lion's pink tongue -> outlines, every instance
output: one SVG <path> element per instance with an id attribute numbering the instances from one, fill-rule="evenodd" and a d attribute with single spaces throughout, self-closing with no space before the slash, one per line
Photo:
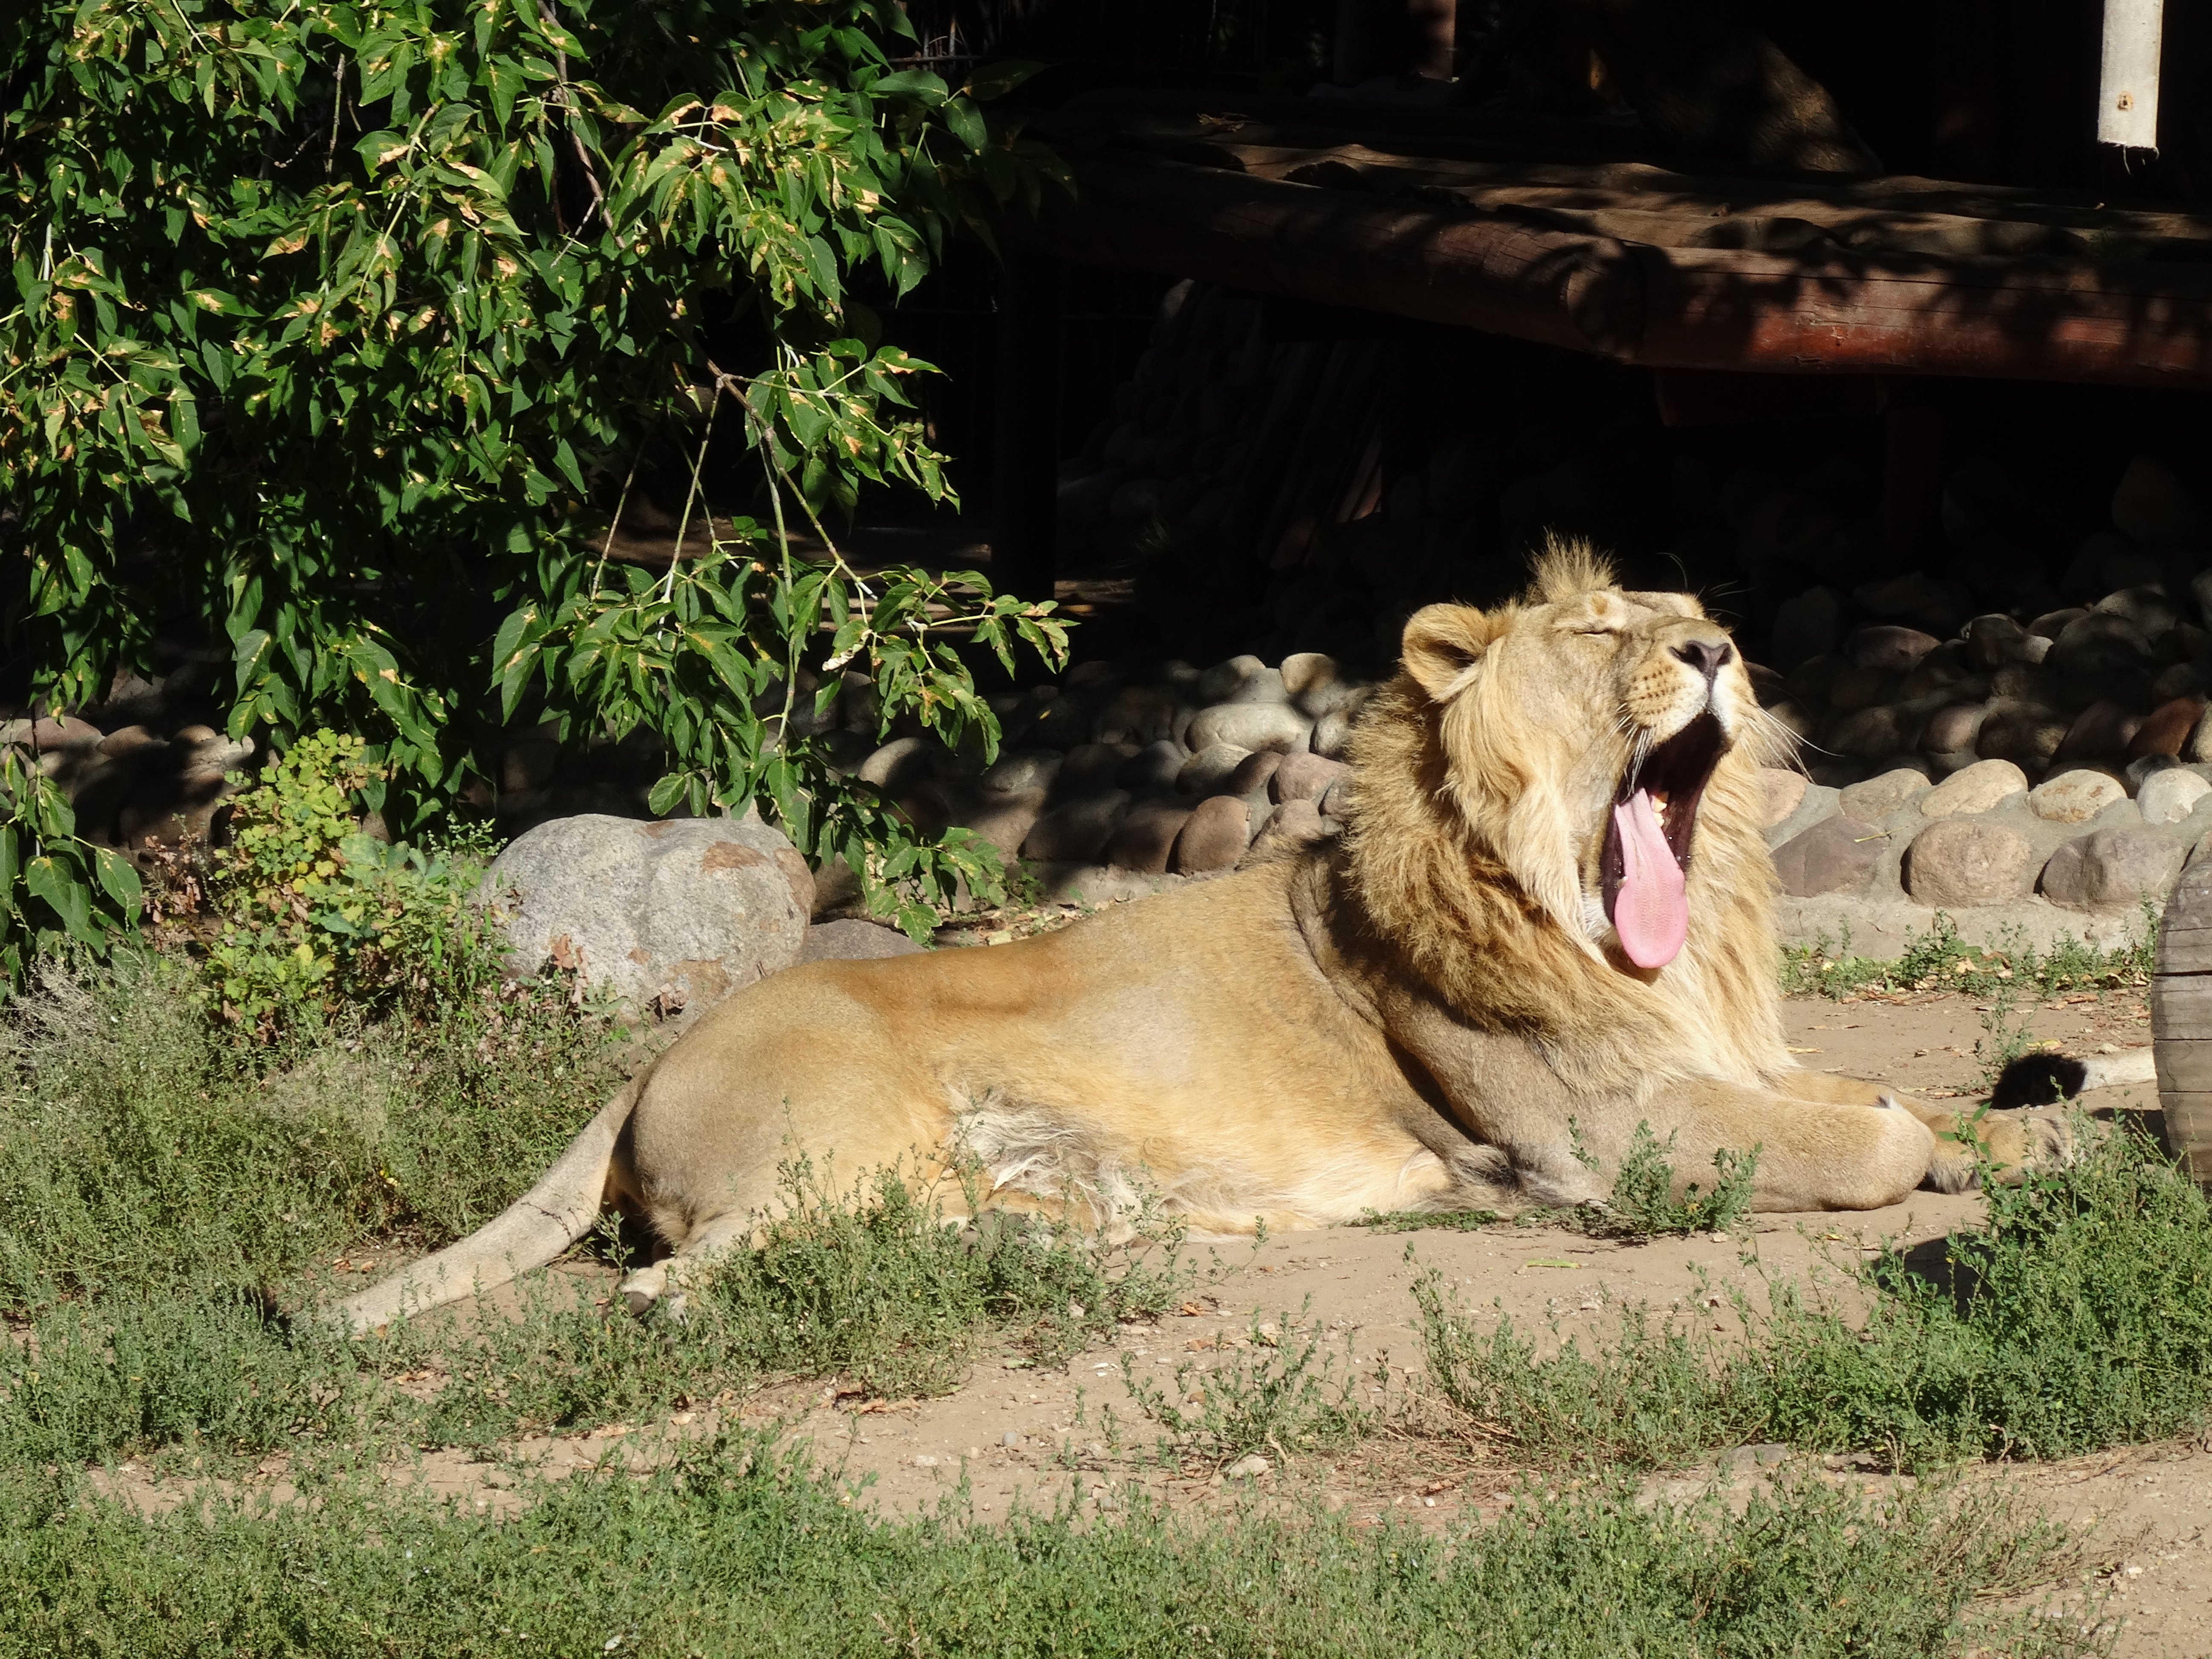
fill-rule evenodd
<path id="1" fill-rule="evenodd" d="M 1616 893 L 1613 921 L 1626 955 L 1640 968 L 1657 969 L 1671 962 L 1686 939 L 1687 917 L 1684 872 L 1668 843 L 1647 792 L 1640 790 L 1613 810 L 1625 867 Z"/>

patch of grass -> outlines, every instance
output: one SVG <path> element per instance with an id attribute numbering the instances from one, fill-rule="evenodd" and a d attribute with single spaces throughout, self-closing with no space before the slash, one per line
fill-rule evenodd
<path id="1" fill-rule="evenodd" d="M 936 1194 L 915 1188 L 896 1171 L 877 1172 L 860 1203 L 831 1200 L 803 1163 L 784 1171 L 795 1218 L 777 1226 L 761 1250 L 732 1252 L 692 1297 L 687 1325 L 703 1318 L 728 1322 L 738 1343 L 768 1370 L 803 1374 L 847 1373 L 872 1394 L 897 1397 L 946 1393 L 962 1382 L 978 1347 L 1012 1335 L 1048 1364 L 1110 1334 L 1121 1321 L 1160 1316 L 1183 1296 L 1193 1277 L 1182 1257 L 1182 1231 L 1148 1212 L 1138 1217 L 1129 1244 L 1008 1213 L 985 1213 L 959 1230 L 945 1224 Z M 961 1171 L 964 1213 L 981 1208 L 971 1171 Z"/>
<path id="2" fill-rule="evenodd" d="M 1285 1459 L 1293 1453 L 1349 1446 L 1377 1427 L 1379 1417 L 1357 1400 L 1358 1376 L 1351 1364 L 1348 1346 L 1340 1353 L 1325 1352 L 1321 1334 L 1303 1321 L 1302 1317 L 1263 1321 L 1255 1312 L 1241 1345 L 1228 1351 L 1235 1357 L 1207 1367 L 1192 1360 L 1177 1363 L 1172 1391 L 1137 1368 L 1133 1354 L 1122 1354 L 1123 1380 L 1139 1409 L 1167 1431 L 1167 1450 L 1218 1467 L 1255 1452 Z"/>
<path id="3" fill-rule="evenodd" d="M 1548 1354 L 1507 1318 L 1484 1330 L 1455 1304 L 1438 1277 L 1431 1273 L 1414 1285 L 1431 1379 L 1457 1416 L 1456 1426 L 1485 1447 L 1536 1463 L 1610 1464 L 1638 1468 L 1676 1468 L 1711 1450 L 1763 1438 L 1758 1400 L 1747 1395 L 1737 1367 L 1703 1336 L 1654 1319 L 1640 1304 L 1625 1308 L 1613 1331 L 1589 1343 L 1570 1335 Z"/>
<path id="4" fill-rule="evenodd" d="M 1836 999 L 1869 991 L 1887 994 L 1944 989 L 1984 997 L 2008 988 L 2045 996 L 2069 990 L 2100 990 L 2147 986 L 2154 957 L 2158 916 L 2147 904 L 2136 940 L 2108 951 L 2064 936 L 2045 951 L 2037 951 L 2016 929 L 1998 947 L 1973 945 L 1960 939 L 1952 917 L 1938 911 L 1927 932 L 1911 938 L 1903 953 L 1893 961 L 1851 955 L 1848 933 L 1840 942 L 1821 939 L 1813 945 L 1784 947 L 1781 972 L 1782 990 L 1788 995 L 1817 994 Z"/>
<path id="5" fill-rule="evenodd" d="M 274 1046 L 206 1018 L 191 969 L 150 955 L 125 955 L 80 980 L 54 972 L 12 1005 L 0 1035 L 0 1314 L 19 1320 L 68 1301 L 130 1292 L 175 1295 L 189 1285 L 218 1285 L 232 1295 L 307 1277 L 360 1241 L 408 1237 L 434 1246 L 459 1236 L 513 1201 L 617 1085 L 613 1028 L 575 1011 L 562 986 L 534 983 L 507 988 L 450 1007 L 436 1023 L 324 1030 Z"/>
<path id="6" fill-rule="evenodd" d="M 1732 1340 L 1660 1323 L 1639 1308 L 1588 1347 L 1571 1338 L 1547 1356 L 1506 1320 L 1485 1331 L 1431 1278 L 1416 1286 L 1432 1378 L 1476 1437 L 1540 1461 L 1612 1461 L 1657 1468 L 1746 1441 L 1782 1441 L 1821 1450 L 1873 1452 L 1896 1467 L 1923 1468 L 1970 1456 L 2057 1457 L 2197 1431 L 2212 1411 L 2212 1210 L 2198 1188 L 2136 1131 L 2107 1136 L 2073 1167 L 1990 1190 L 1984 1225 L 1954 1235 L 1933 1261 L 1887 1253 L 1863 1271 L 1872 1308 L 1862 1322 L 1775 1285 L 1764 1313 L 1739 1303 L 1747 1334 Z"/>
<path id="7" fill-rule="evenodd" d="M 1431 1212 L 1390 1212 L 1366 1211 L 1352 1224 L 1388 1233 L 1402 1233 L 1431 1230 L 1439 1230 L 1468 1232 L 1475 1231 L 1502 1221 L 1501 1212 L 1485 1209 L 1458 1209 Z"/>
<path id="8" fill-rule="evenodd" d="M 1142 1218 L 1130 1246 L 996 1216 L 963 1230 L 944 1224 L 937 1194 L 884 1172 L 857 1201 L 835 1201 L 804 1164 L 786 1171 L 793 1215 L 757 1250 L 735 1251 L 690 1291 L 687 1319 L 609 1317 L 558 1278 L 525 1284 L 518 1317 L 432 1317 L 356 1346 L 271 1315 L 330 1294 L 334 1261 L 445 1243 L 498 1212 L 546 1164 L 616 1085 L 612 1029 L 577 1012 L 559 987 L 520 989 L 453 1007 L 424 1027 L 302 1028 L 276 1047 L 207 1016 L 175 964 L 139 957 L 82 982 L 57 977 L 12 1010 L 13 1090 L 0 1126 L 0 1309 L 15 1329 L 0 1345 L 0 1462 L 71 1462 L 173 1447 L 186 1454 L 241 1455 L 295 1443 L 483 1444 L 523 1431 L 638 1418 L 784 1374 L 844 1374 L 869 1392 L 904 1397 L 954 1388 L 983 1344 L 1014 1339 L 1047 1362 L 1174 1303 L 1191 1280 L 1176 1232 Z"/>
<path id="9" fill-rule="evenodd" d="M 1757 1163 L 1757 1148 L 1741 1153 L 1722 1148 L 1713 1158 L 1717 1178 L 1708 1188 L 1689 1182 L 1677 1197 L 1674 1170 L 1667 1157 L 1673 1141 L 1660 1142 L 1647 1123 L 1638 1122 L 1606 1203 L 1527 1210 L 1510 1218 L 1490 1210 L 1468 1209 L 1437 1212 L 1366 1212 L 1353 1224 L 1395 1234 L 1431 1230 L 1474 1231 L 1510 1220 L 1515 1225 L 1557 1224 L 1591 1236 L 1635 1241 L 1725 1230 L 1748 1212 Z M 1596 1169 L 1598 1161 L 1583 1148 L 1578 1134 L 1572 1135 L 1576 1155 L 1588 1168 Z"/>
<path id="10" fill-rule="evenodd" d="M 1673 1148 L 1674 1136 L 1661 1143 L 1648 1124 L 1639 1121 L 1617 1172 L 1607 1205 L 1583 1206 L 1574 1213 L 1579 1229 L 1593 1235 L 1639 1240 L 1724 1230 L 1748 1212 L 1757 1164 L 1757 1148 L 1741 1152 L 1722 1148 L 1714 1154 L 1715 1179 L 1708 1191 L 1692 1181 L 1677 1197 L 1675 1171 L 1666 1156 Z M 1582 1152 L 1577 1140 L 1577 1152 L 1590 1168 L 1596 1163 Z"/>
<path id="11" fill-rule="evenodd" d="M 2212 1210 L 2203 1193 L 2137 1128 L 2119 1127 L 2069 1170 L 2031 1175 L 2016 1188 L 1990 1187 L 1985 1224 L 1954 1237 L 1925 1273 L 1908 1256 L 1886 1253 L 1866 1271 L 1879 1296 L 1863 1332 L 1850 1330 L 1831 1316 L 1784 1303 L 1771 1322 L 1771 1438 L 1874 1450 L 1905 1465 L 1972 1455 L 2050 1458 L 2197 1431 L 2212 1411 Z"/>
<path id="12" fill-rule="evenodd" d="M 1442 1537 L 1308 1508 L 1182 1525 L 1139 1497 L 1125 1520 L 1064 1511 L 988 1527 L 963 1524 L 956 1508 L 906 1521 L 862 1514 L 845 1484 L 757 1434 L 734 1433 L 690 1449 L 653 1474 L 524 1485 L 515 1513 L 495 1517 L 343 1476 L 317 1482 L 313 1503 L 261 1509 L 216 1498 L 143 1522 L 65 1477 L 0 1474 L 0 1648 L 56 1656 L 383 1656 L 696 1655 L 1206 1653 L 1514 1659 L 1712 1659 L 1786 1651 L 1802 1659 L 1917 1659 L 1992 1650 L 2035 1659 L 2099 1652 L 2097 1613 L 2039 1619 L 1991 1600 L 2031 1594 L 2075 1566 L 2061 1528 L 2012 1515 L 2003 1492 L 1928 1490 L 1870 1503 L 1804 1480 L 1753 1494 L 1739 1516 L 1717 1495 L 1686 1504 L 1644 1506 L 1620 1480 L 1528 1494 L 1511 1518 Z"/>

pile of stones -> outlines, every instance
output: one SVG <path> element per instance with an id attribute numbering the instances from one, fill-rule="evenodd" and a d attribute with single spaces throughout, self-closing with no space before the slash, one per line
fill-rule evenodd
<path id="1" fill-rule="evenodd" d="M 227 775 L 250 763 L 257 748 L 252 738 L 228 739 L 191 709 L 180 719 L 167 710 L 157 689 L 143 682 L 125 681 L 109 702 L 82 714 L 15 720 L 0 724 L 0 741 L 27 752 L 44 775 L 56 781 L 73 804 L 78 834 L 97 844 L 125 852 L 143 865 L 158 848 L 175 848 L 189 838 L 205 839 L 213 816 L 233 789 Z"/>
<path id="2" fill-rule="evenodd" d="M 1905 766 L 1939 778 L 1984 760 L 2008 760 L 2035 780 L 2081 765 L 2126 772 L 2130 791 L 2159 765 L 2212 759 L 2205 714 L 2212 678 L 2212 633 L 2204 623 L 2212 599 L 2212 529 L 2172 474 L 2145 458 L 2130 467 L 2112 502 L 2116 527 L 2089 536 L 2059 586 L 2083 598 L 2031 616 L 1986 609 L 1962 581 L 1915 572 L 1844 591 L 1820 584 L 1781 605 L 1763 657 L 1780 673 L 1762 678 L 1762 701 L 1806 741 L 1814 779 L 1839 787 Z"/>
<path id="3" fill-rule="evenodd" d="M 2139 770 L 2132 795 L 2126 773 L 2092 767 L 2056 768 L 2039 783 L 2008 758 L 1978 759 L 1934 782 L 1924 768 L 1901 766 L 1839 789 L 1793 771 L 1768 771 L 1768 841 L 1785 896 L 1784 935 L 1802 941 L 1852 934 L 1856 946 L 1901 939 L 1942 910 L 1958 921 L 1967 937 L 1991 942 L 2013 927 L 2042 945 L 2065 933 L 2094 944 L 2114 945 L 2140 932 L 2144 905 L 2162 903 L 2191 849 L 2212 830 L 2212 768 L 2160 757 L 2166 764 Z"/>
<path id="4" fill-rule="evenodd" d="M 856 758 L 849 769 L 884 790 L 919 826 L 962 825 L 1035 867 L 1048 896 L 1108 899 L 1237 867 L 1338 832 L 1348 771 L 1342 757 L 1352 724 L 1372 689 L 1322 653 L 1299 653 L 1273 665 L 1243 654 L 1201 670 L 1182 662 L 1079 665 L 1060 681 L 991 700 L 1002 726 L 1001 751 L 991 763 L 926 736 L 900 736 Z M 832 708 L 848 738 L 875 729 L 876 712 L 866 682 L 854 676 Z"/>
<path id="5" fill-rule="evenodd" d="M 1768 770 L 1766 834 L 1784 893 L 1784 932 L 1793 943 L 1850 938 L 1856 950 L 1878 955 L 1949 914 L 1967 937 L 1994 941 L 2015 930 L 2044 945 L 2062 935 L 2112 945 L 2140 931 L 2143 904 L 2164 900 L 2191 847 L 2212 831 L 2212 757 L 2192 759 L 2205 716 L 2205 699 L 2131 644 L 2196 626 L 2172 617 L 2160 628 L 2142 593 L 2125 593 L 2109 609 L 2082 608 L 2052 624 L 2057 635 L 2126 643 L 2118 671 L 2080 678 L 2070 644 L 2034 693 L 2077 708 L 2045 752 L 1891 749 L 1878 769 L 1808 750 L 1811 769 Z M 994 763 L 916 735 L 857 752 L 876 713 L 857 678 L 832 707 L 857 775 L 883 787 L 922 827 L 963 824 L 1035 869 L 1049 896 L 1123 897 L 1253 863 L 1339 831 L 1349 773 L 1341 758 L 1349 727 L 1373 689 L 1325 655 L 1307 653 L 1272 665 L 1244 654 L 1200 670 L 1182 663 L 1082 665 L 1058 683 L 994 699 L 1006 745 Z M 1978 728 L 2015 718 L 1988 681 L 2005 666 L 2045 666 L 2057 641 L 1999 616 L 1972 618 L 1949 641 L 1890 623 L 1857 629 L 1814 672 L 1836 680 L 1850 672 L 1890 695 L 1867 708 L 1923 708 L 1923 724 L 1979 691 Z M 1863 711 L 1807 720 L 1795 688 L 1807 677 L 1753 669 L 1767 711 L 1818 742 Z M 2168 690 L 2142 719 L 2107 719 L 2126 673 L 2138 695 Z"/>
<path id="6" fill-rule="evenodd" d="M 1767 714 L 1802 735 L 1809 767 L 1766 772 L 1766 836 L 1784 894 L 1784 937 L 1881 954 L 1949 913 L 1969 938 L 2120 941 L 2171 889 L 2191 848 L 2212 833 L 2212 737 L 2207 736 L 2205 578 L 2183 607 L 2148 580 L 2027 623 L 1996 613 L 1968 617 L 1947 639 L 1904 623 L 1864 623 L 1781 673 L 1760 665 L 1751 672 Z M 866 678 L 852 674 L 816 720 L 845 769 L 880 787 L 925 831 L 962 824 L 1029 866 L 1048 897 L 1108 902 L 1251 865 L 1339 833 L 1349 785 L 1346 743 L 1374 686 L 1327 654 L 1303 652 L 1273 665 L 1246 653 L 1201 668 L 1181 661 L 1082 664 L 1055 682 L 991 698 L 1003 735 L 995 757 L 909 732 L 880 742 L 880 713 Z M 0 739 L 31 750 L 76 801 L 82 834 L 136 854 L 201 835 L 254 750 L 171 708 L 161 688 L 126 682 L 106 704 L 73 716 L 0 726 Z M 501 807 L 629 847 L 621 824 L 646 816 L 628 778 L 599 782 L 580 817 L 530 774 L 546 735 L 521 732 Z M 792 854 L 760 869 L 716 842 L 717 879 L 775 896 L 798 888 Z M 696 1000 L 715 993 L 686 980 L 690 934 L 662 949 L 592 952 L 629 962 Z M 848 875 L 829 870 L 803 911 L 833 915 L 853 898 Z M 770 905 L 746 889 L 706 908 L 766 913 Z M 778 948 L 799 949 L 804 921 L 784 917 Z M 676 910 L 705 914 L 689 890 Z"/>

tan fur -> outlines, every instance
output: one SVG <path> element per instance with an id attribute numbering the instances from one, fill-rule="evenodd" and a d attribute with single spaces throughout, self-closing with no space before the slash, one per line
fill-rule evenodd
<path id="1" fill-rule="evenodd" d="M 1639 1122 L 1668 1137 L 1682 1180 L 1707 1179 L 1717 1149 L 1759 1149 L 1754 1203 L 1767 1209 L 1867 1208 L 1894 1202 L 1924 1178 L 1961 1185 L 1972 1163 L 1936 1134 L 1949 1120 L 1869 1085 L 1796 1069 L 1780 1035 L 1772 872 L 1761 840 L 1759 766 L 1776 745 L 1734 650 L 1710 681 L 1680 652 L 1727 647 L 1727 635 L 1682 594 L 1624 592 L 1587 547 L 1559 546 L 1540 562 L 1528 598 L 1491 611 L 1431 605 L 1407 625 L 1402 672 L 1375 697 L 1355 736 L 1349 829 L 1340 844 L 1182 889 L 1012 945 L 792 969 L 721 1003 L 609 1109 L 530 1196 L 477 1236 L 343 1305 L 345 1322 L 363 1329 L 552 1259 L 603 1200 L 641 1212 L 674 1254 L 625 1281 L 632 1306 L 647 1306 L 694 1263 L 750 1237 L 783 1200 L 778 1169 L 801 1153 L 841 1191 L 886 1164 L 940 1172 L 963 1151 L 981 1170 L 987 1206 L 1040 1208 L 1113 1223 L 1149 1191 L 1202 1232 L 1327 1226 L 1371 1211 L 1602 1199 Z M 1599 865 L 1610 802 L 1638 745 L 1663 741 L 1708 708 L 1731 740 L 1707 787 L 1687 866 L 1688 943 L 1663 969 L 1631 965 L 1601 918 Z M 2059 1145 L 2049 1115 L 2000 1128 L 1997 1150 L 2014 1160 Z"/>

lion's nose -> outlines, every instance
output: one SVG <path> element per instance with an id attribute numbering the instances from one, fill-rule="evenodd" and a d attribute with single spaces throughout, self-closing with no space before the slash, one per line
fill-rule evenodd
<path id="1" fill-rule="evenodd" d="M 1700 673 L 1710 684 L 1718 672 L 1732 658 L 1734 647 L 1726 641 L 1691 640 L 1671 647 L 1672 653 Z"/>

